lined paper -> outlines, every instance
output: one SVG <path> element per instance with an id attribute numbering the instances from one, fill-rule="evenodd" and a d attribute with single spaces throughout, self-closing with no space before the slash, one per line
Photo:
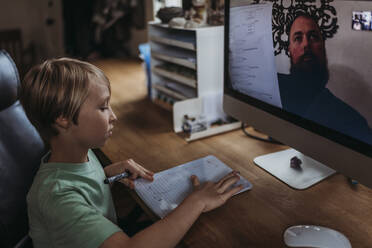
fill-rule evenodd
<path id="1" fill-rule="evenodd" d="M 190 179 L 191 175 L 197 175 L 201 184 L 207 181 L 211 181 L 216 182 L 222 178 L 228 173 L 233 170 L 214 156 L 210 155 L 172 168 L 155 174 L 153 183 L 143 179 L 139 179 L 135 181 L 135 190 L 138 195 L 155 214 L 161 218 L 163 218 L 179 205 L 193 190 L 192 184 Z M 247 180 L 240 176 L 240 180 L 235 184 L 238 185 L 242 184 L 244 188 L 236 194 L 243 192 L 252 188 L 252 184 Z"/>

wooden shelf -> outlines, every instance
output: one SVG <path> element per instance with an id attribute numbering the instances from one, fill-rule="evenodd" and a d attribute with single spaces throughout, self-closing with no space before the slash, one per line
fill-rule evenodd
<path id="1" fill-rule="evenodd" d="M 154 73 L 158 74 L 159 75 L 170 79 L 188 86 L 194 88 L 196 88 L 197 84 L 196 80 L 178 74 L 174 72 L 170 72 L 164 69 L 156 67 L 153 67 L 152 69 Z"/>
<path id="2" fill-rule="evenodd" d="M 159 84 L 154 84 L 152 87 L 157 90 L 162 92 L 174 98 L 179 100 L 183 100 L 187 99 L 187 97 L 181 94 L 170 89 Z"/>
<path id="3" fill-rule="evenodd" d="M 196 51 L 196 45 L 193 43 L 179 40 L 175 39 L 168 38 L 156 36 L 150 36 L 150 40 L 153 41 L 157 42 L 162 44 L 169 45 L 177 47 L 194 51 Z"/>
<path id="4" fill-rule="evenodd" d="M 187 67 L 188 68 L 196 70 L 196 63 L 183 58 L 180 58 L 169 56 L 168 55 L 152 51 L 151 56 L 156 59 L 169 62 L 183 66 Z"/>
<path id="5" fill-rule="evenodd" d="M 170 104 L 159 99 L 154 99 L 153 102 L 154 103 L 159 106 L 166 110 L 171 111 L 173 110 L 173 106 Z"/>
<path id="6" fill-rule="evenodd" d="M 212 27 L 212 26 L 205 24 L 200 26 L 196 28 L 192 28 L 176 27 L 170 27 L 169 24 L 165 24 L 160 22 L 154 21 L 150 22 L 149 23 L 149 24 L 155 26 L 163 28 L 170 29 L 186 31 L 191 31 L 189 32 L 195 31 L 199 29 Z"/>

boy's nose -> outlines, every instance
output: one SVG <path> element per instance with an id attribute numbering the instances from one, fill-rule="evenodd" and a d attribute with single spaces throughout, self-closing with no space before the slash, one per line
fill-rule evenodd
<path id="1" fill-rule="evenodd" d="M 113 122 L 117 121 L 117 118 L 114 112 L 112 112 L 112 117 L 111 121 Z"/>
<path id="2" fill-rule="evenodd" d="M 117 121 L 117 118 L 110 105 L 110 111 L 111 113 L 110 118 L 110 122 L 114 122 Z"/>

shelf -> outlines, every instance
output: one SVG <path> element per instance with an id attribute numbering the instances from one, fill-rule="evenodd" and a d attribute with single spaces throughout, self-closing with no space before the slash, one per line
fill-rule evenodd
<path id="1" fill-rule="evenodd" d="M 171 79 L 175 81 L 183 84 L 193 88 L 196 88 L 197 84 L 196 80 L 178 74 L 174 72 L 170 72 L 164 69 L 156 67 L 153 67 L 153 72 L 161 76 Z"/>
<path id="2" fill-rule="evenodd" d="M 164 84 L 161 84 L 165 87 L 186 97 L 187 98 L 193 98 L 197 97 L 197 93 L 196 89 L 179 83 L 170 81 L 163 81 Z"/>
<path id="3" fill-rule="evenodd" d="M 188 68 L 196 70 L 196 63 L 189 60 L 185 58 L 182 58 L 174 57 L 164 54 L 152 51 L 151 54 L 152 57 L 160 60 L 169 62 L 183 66 L 184 66 Z"/>
<path id="4" fill-rule="evenodd" d="M 149 23 L 149 42 L 151 49 L 151 99 L 155 104 L 173 112 L 173 124 L 175 132 L 181 131 L 184 115 L 195 116 L 205 115 L 212 118 L 219 118 L 222 120 L 226 116 L 219 110 L 222 110 L 222 101 L 212 101 L 210 100 L 214 95 L 219 96 L 220 92 L 223 92 L 223 70 L 224 26 L 189 29 L 177 28 L 171 28 L 167 25 L 156 23 Z M 214 125 L 206 130 L 189 134 L 185 134 L 185 139 L 189 141 L 213 135 L 231 130 L 240 126 L 232 123 L 219 126 Z"/>
<path id="5" fill-rule="evenodd" d="M 187 99 L 187 97 L 181 94 L 170 89 L 159 84 L 154 84 L 152 87 L 157 90 L 162 92 L 174 98 L 179 100 L 183 100 Z"/>
<path id="6" fill-rule="evenodd" d="M 173 110 L 173 106 L 170 104 L 159 99 L 154 99 L 153 102 L 154 103 L 163 108 L 169 111 L 172 111 Z"/>
<path id="7" fill-rule="evenodd" d="M 177 27 L 172 27 L 168 25 L 170 24 L 165 24 L 160 22 L 154 21 L 153 21 L 149 23 L 149 24 L 154 26 L 163 28 L 168 29 L 180 30 L 185 31 L 195 31 L 199 29 L 205 28 L 209 28 L 214 27 L 216 26 L 212 26 L 205 24 L 195 28 L 191 28 Z"/>
<path id="8" fill-rule="evenodd" d="M 157 42 L 162 44 L 169 45 L 186 49 L 194 51 L 196 51 L 196 46 L 195 44 L 191 42 L 183 41 L 166 37 L 152 36 L 150 36 L 150 40 L 153 41 Z"/>

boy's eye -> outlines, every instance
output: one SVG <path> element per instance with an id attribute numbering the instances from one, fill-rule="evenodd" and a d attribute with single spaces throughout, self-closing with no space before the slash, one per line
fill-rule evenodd
<path id="1" fill-rule="evenodd" d="M 103 111 L 107 110 L 108 108 L 108 106 L 103 106 L 105 107 L 100 107 L 100 110 Z"/>

